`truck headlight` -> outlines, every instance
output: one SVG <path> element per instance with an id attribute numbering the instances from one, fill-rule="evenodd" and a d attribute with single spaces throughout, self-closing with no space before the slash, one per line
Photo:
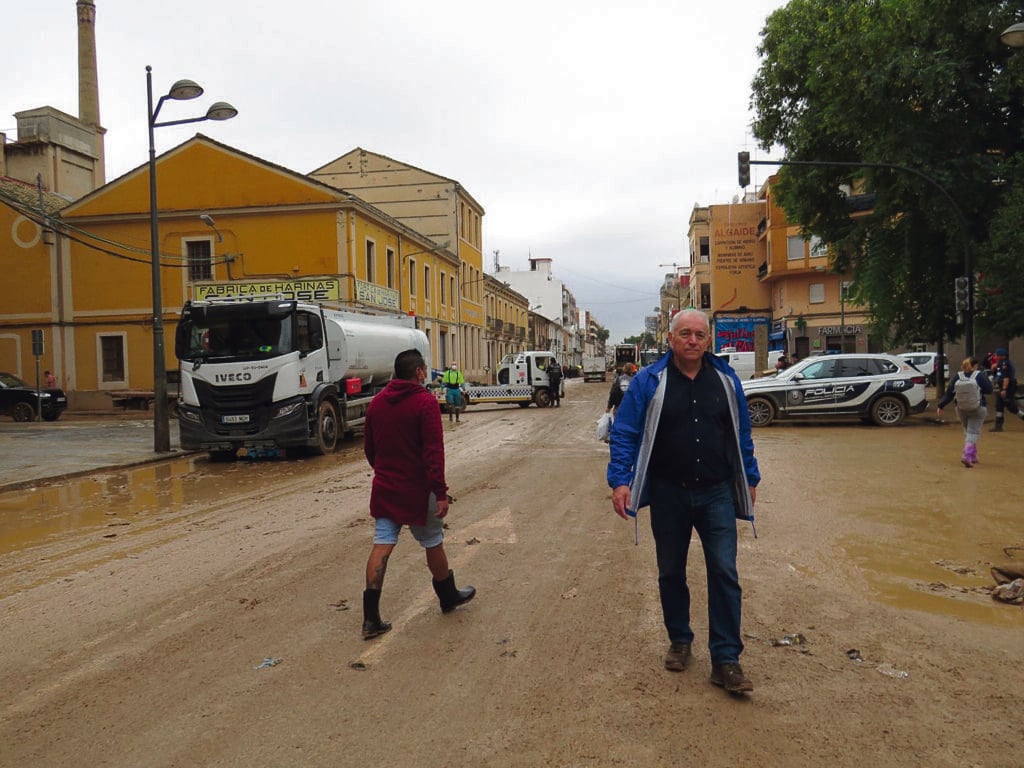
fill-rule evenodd
<path id="1" fill-rule="evenodd" d="M 304 402 L 301 400 L 281 407 L 277 412 L 273 418 L 281 418 L 293 414 L 295 411 L 304 406 Z"/>
<path id="2" fill-rule="evenodd" d="M 179 405 L 178 414 L 179 419 L 183 419 L 198 424 L 202 424 L 202 419 L 199 410 L 189 407 Z"/>

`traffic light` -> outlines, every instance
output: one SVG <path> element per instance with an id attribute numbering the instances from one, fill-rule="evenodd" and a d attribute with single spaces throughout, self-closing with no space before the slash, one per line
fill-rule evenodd
<path id="1" fill-rule="evenodd" d="M 974 308 L 977 313 L 983 313 L 987 309 L 988 293 L 983 287 L 983 281 L 984 275 L 981 273 L 975 273 L 975 277 L 973 285 L 973 295 L 972 299 Z"/>
<path id="2" fill-rule="evenodd" d="M 967 311 L 970 305 L 969 281 L 967 277 L 957 277 L 955 280 L 955 307 L 958 312 Z"/>
<path id="3" fill-rule="evenodd" d="M 747 187 L 750 183 L 750 153 L 745 151 L 738 152 L 738 179 L 740 187 Z"/>

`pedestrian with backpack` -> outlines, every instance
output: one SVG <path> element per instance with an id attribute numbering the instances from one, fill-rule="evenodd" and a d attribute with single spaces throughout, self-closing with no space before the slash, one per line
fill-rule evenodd
<path id="1" fill-rule="evenodd" d="M 610 390 L 606 408 L 606 412 L 614 418 L 616 412 L 618 407 L 621 403 L 624 396 L 636 371 L 636 366 L 631 363 L 627 363 L 623 366 L 622 371 L 613 381 Z"/>
<path id="2" fill-rule="evenodd" d="M 967 468 L 971 468 L 978 463 L 977 444 L 987 412 L 985 395 L 993 393 L 993 387 L 986 374 L 978 368 L 978 364 L 975 359 L 968 357 L 963 360 L 957 376 L 953 377 L 943 397 L 937 404 L 936 413 L 941 416 L 944 407 L 955 400 L 957 413 L 964 430 L 964 445 L 961 463 Z"/>

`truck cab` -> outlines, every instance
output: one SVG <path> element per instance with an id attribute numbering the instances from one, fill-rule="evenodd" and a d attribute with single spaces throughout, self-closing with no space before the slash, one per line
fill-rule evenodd
<path id="1" fill-rule="evenodd" d="M 552 365 L 559 365 L 554 354 L 547 351 L 525 351 L 505 355 L 502 359 L 497 372 L 497 386 L 466 386 L 464 393 L 467 405 L 484 402 L 517 404 L 524 409 L 532 403 L 543 409 L 550 405 L 549 381 L 547 371 Z M 559 385 L 560 396 L 564 396 L 564 376 Z"/>
<path id="2" fill-rule="evenodd" d="M 518 385 L 528 385 L 534 387 L 549 387 L 547 374 L 549 366 L 558 364 L 553 354 L 549 352 L 520 352 L 507 355 L 503 358 L 497 376 L 499 384 Z"/>
<path id="3" fill-rule="evenodd" d="M 174 338 L 181 379 L 178 408 L 181 446 L 188 450 L 207 450 L 216 461 L 232 459 L 240 448 L 257 450 L 305 448 L 321 454 L 334 452 L 340 438 L 364 424 L 367 405 L 392 377 L 394 357 L 405 349 L 417 349 L 429 360 L 429 342 L 412 317 L 353 313 L 282 298 L 260 297 L 219 299 L 185 302 Z"/>

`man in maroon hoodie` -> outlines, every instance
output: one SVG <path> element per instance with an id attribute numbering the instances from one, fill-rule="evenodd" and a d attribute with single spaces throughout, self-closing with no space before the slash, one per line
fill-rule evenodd
<path id="1" fill-rule="evenodd" d="M 441 417 L 437 400 L 424 386 L 428 373 L 427 365 L 419 350 L 409 349 L 396 356 L 394 377 L 368 406 L 364 426 L 364 452 L 374 471 L 369 510 L 375 521 L 374 543 L 366 566 L 366 586 L 363 596 L 363 639 L 370 639 L 390 631 L 391 624 L 380 619 L 379 602 L 388 559 L 396 544 L 401 527 L 406 526 L 425 550 L 427 565 L 433 577 L 433 587 L 439 599 L 442 612 L 447 613 L 475 597 L 475 588 L 457 589 L 443 545 L 443 520 L 449 509 L 445 471 L 444 445 Z"/>

